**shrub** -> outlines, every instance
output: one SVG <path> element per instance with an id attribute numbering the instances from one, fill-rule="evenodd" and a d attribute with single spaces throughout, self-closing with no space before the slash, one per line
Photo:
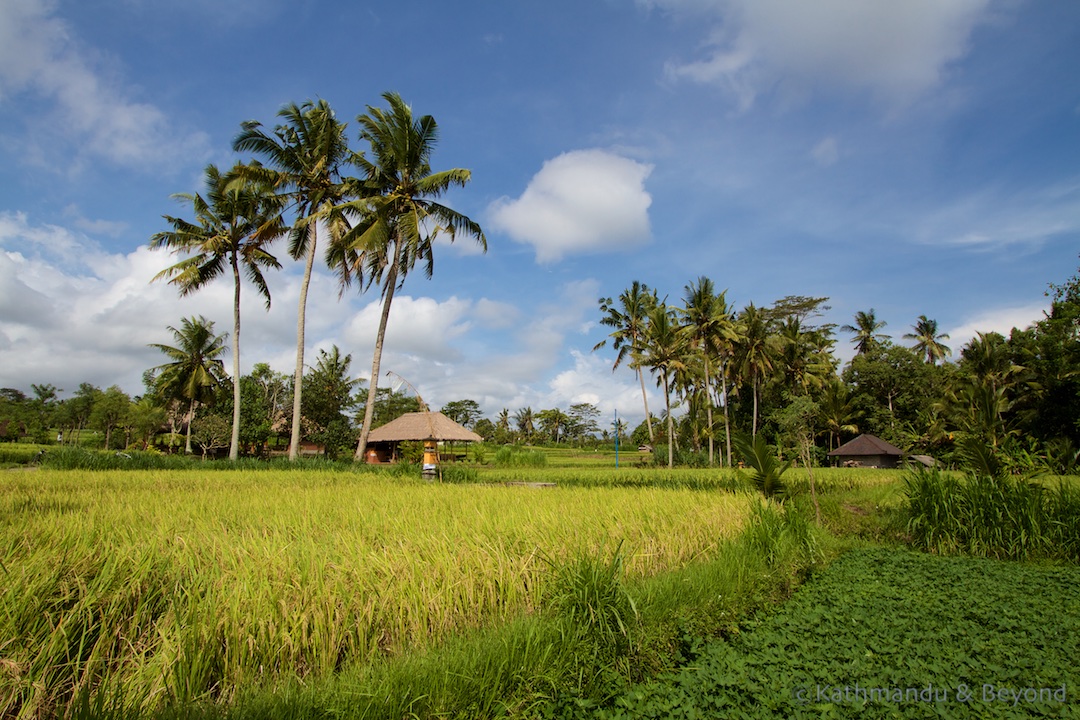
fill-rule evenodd
<path id="1" fill-rule="evenodd" d="M 752 506 L 750 518 L 743 535 L 744 540 L 754 552 L 764 558 L 768 567 L 777 567 L 787 562 L 797 566 L 812 565 L 824 557 L 815 530 L 805 510 L 790 499 L 784 503 L 760 502 Z"/>
<path id="2" fill-rule="evenodd" d="M 785 487 L 780 478 L 792 465 L 791 461 L 781 464 L 777 456 L 774 448 L 766 443 L 762 434 L 752 437 L 736 433 L 732 439 L 737 450 L 747 464 L 752 468 L 750 472 L 752 482 L 763 494 L 767 498 L 785 495 Z"/>

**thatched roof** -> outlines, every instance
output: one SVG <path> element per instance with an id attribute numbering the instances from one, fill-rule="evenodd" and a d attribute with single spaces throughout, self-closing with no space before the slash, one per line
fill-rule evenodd
<path id="1" fill-rule="evenodd" d="M 391 442 L 411 440 L 426 440 L 482 442 L 482 437 L 450 419 L 440 412 L 416 412 L 405 414 L 385 425 L 371 431 L 368 442 Z"/>
<path id="2" fill-rule="evenodd" d="M 875 436 L 868 434 L 863 434 L 827 454 L 830 456 L 842 456 L 846 457 L 869 456 L 893 456 L 900 457 L 904 455 L 903 451 L 889 443 Z"/>

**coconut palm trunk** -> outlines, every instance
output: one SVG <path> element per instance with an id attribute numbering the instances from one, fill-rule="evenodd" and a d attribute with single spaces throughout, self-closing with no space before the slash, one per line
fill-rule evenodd
<path id="1" fill-rule="evenodd" d="M 232 344 L 233 366 L 233 409 L 232 426 L 229 457 L 230 461 L 237 461 L 239 454 L 240 414 L 241 406 L 240 366 L 240 340 L 241 322 L 240 307 L 241 281 L 238 261 L 236 253 L 232 253 L 231 262 L 234 279 L 234 305 L 233 309 L 234 321 L 234 328 Z"/>
<path id="2" fill-rule="evenodd" d="M 397 283 L 397 260 L 396 256 L 391 260 L 386 283 L 386 289 L 373 357 L 372 368 L 364 419 L 354 459 L 361 462 L 364 458 L 368 439 L 373 419 L 377 392 L 377 383 L 380 371 L 381 359 L 386 329 L 392 301 Z"/>
<path id="3" fill-rule="evenodd" d="M 194 414 L 196 402 L 193 397 L 190 402 L 187 418 L 185 453 L 187 455 L 191 455 L 193 451 L 191 442 L 192 426 L 194 419 Z M 107 432 L 106 447 L 108 447 L 108 434 Z"/>
<path id="4" fill-rule="evenodd" d="M 729 411 L 728 407 L 729 403 L 728 391 L 726 382 L 727 376 L 726 362 L 721 367 L 721 387 L 724 406 L 725 439 L 726 441 L 726 463 L 727 467 L 732 467 L 732 446 L 730 424 Z"/>
<path id="5" fill-rule="evenodd" d="M 289 455 L 289 460 L 294 461 L 298 459 L 301 434 L 301 412 L 305 338 L 306 303 L 316 251 L 315 225 L 311 225 L 311 236 L 308 244 L 304 275 L 300 289 L 297 324 L 297 357 L 294 378 L 293 414 Z"/>
<path id="6" fill-rule="evenodd" d="M 668 374 L 665 370 L 662 375 L 666 406 L 667 418 L 668 448 L 668 469 L 673 468 L 674 454 L 674 431 L 673 420 L 671 410 Z"/>
<path id="7" fill-rule="evenodd" d="M 706 414 L 708 433 L 709 461 L 710 468 L 714 463 L 713 417 L 712 412 L 712 402 L 710 368 L 707 356 L 704 364 L 705 376 L 704 381 L 706 405 Z"/>
<path id="8" fill-rule="evenodd" d="M 756 438 L 757 425 L 758 419 L 758 399 L 759 395 L 758 384 L 758 380 L 755 373 L 752 383 L 753 401 L 752 424 L 752 437 Z"/>
<path id="9" fill-rule="evenodd" d="M 650 443 L 655 444 L 655 438 L 653 428 L 651 422 L 651 418 L 648 406 L 646 389 L 644 381 L 644 377 L 640 366 L 637 366 L 637 371 L 641 387 L 645 416 L 650 442 Z"/>

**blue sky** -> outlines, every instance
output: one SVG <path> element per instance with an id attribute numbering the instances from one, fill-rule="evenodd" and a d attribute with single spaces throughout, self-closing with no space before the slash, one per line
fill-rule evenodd
<path id="1" fill-rule="evenodd" d="M 590 402 L 635 421 L 641 417 L 639 390 L 629 368 L 611 372 L 612 352 L 590 352 L 605 335 L 596 301 L 641 280 L 675 303 L 695 278 L 707 274 L 738 308 L 794 294 L 829 296 L 828 321 L 845 325 L 857 311 L 873 308 L 898 341 L 922 313 L 938 321 L 956 351 L 977 331 L 1006 331 L 1041 317 L 1047 285 L 1074 274 L 1080 241 L 1080 5 L 1070 0 L 910 0 L 897 4 L 850 0 L 550 0 L 546 2 L 356 2 L 260 0 L 0 0 L 0 385 L 28 390 L 30 383 L 53 383 L 68 394 L 84 381 L 140 392 L 142 371 L 163 360 L 147 343 L 170 341 L 166 326 L 199 313 L 231 329 L 228 282 L 181 301 L 170 286 L 148 281 L 175 258 L 146 249 L 150 235 L 165 228 L 162 214 L 185 214 L 171 194 L 198 191 L 205 164 L 232 165 L 231 141 L 245 119 L 272 126 L 282 104 L 324 97 L 357 136 L 355 118 L 390 89 L 439 122 L 441 138 L 432 167 L 469 167 L 474 179 L 447 201 L 483 225 L 490 245 L 485 256 L 467 242 L 438 248 L 433 280 L 411 275 L 395 299 L 383 367 L 408 379 L 432 405 L 472 397 L 489 413 Z M 308 314 L 308 358 L 334 343 L 352 355 L 355 374 L 368 375 L 378 311 L 377 295 L 348 291 L 343 298 L 325 266 L 316 274 Z M 271 276 L 272 310 L 245 295 L 242 367 L 264 360 L 283 373 L 293 368 L 299 265 Z M 851 344 L 842 333 L 837 351 L 849 359 Z"/>

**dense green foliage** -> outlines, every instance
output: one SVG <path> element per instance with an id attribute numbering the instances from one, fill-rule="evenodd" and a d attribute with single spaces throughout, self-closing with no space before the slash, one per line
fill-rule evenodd
<path id="1" fill-rule="evenodd" d="M 1076 638 L 1080 636 L 1080 614 L 1075 613 L 1075 593 L 1080 581 L 1077 567 L 1035 566 L 966 558 L 938 558 L 895 549 L 868 549 L 849 552 L 801 589 L 770 618 L 744 623 L 726 639 L 695 646 L 683 669 L 638 687 L 587 717 L 618 718 L 690 718 L 723 717 L 755 718 L 1034 717 L 1073 717 L 1080 672 L 1075 662 Z"/>
<path id="2" fill-rule="evenodd" d="M 933 470 L 921 470 L 909 474 L 905 479 L 907 530 L 914 546 L 939 553 L 962 553 L 980 556 L 1013 559 L 1055 558 L 1080 562 L 1080 489 L 1061 480 L 1053 487 L 1002 473 L 972 472 L 963 478 Z"/>

